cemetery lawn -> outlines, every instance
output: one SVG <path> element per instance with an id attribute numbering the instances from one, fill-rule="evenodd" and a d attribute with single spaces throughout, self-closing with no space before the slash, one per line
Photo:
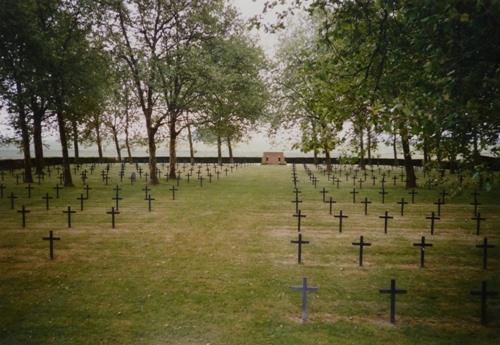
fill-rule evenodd
<path id="1" fill-rule="evenodd" d="M 319 179 L 317 189 L 310 183 L 302 165 L 297 165 L 302 213 L 302 235 L 311 243 L 303 246 L 303 265 L 297 265 L 297 246 L 289 242 L 297 239 L 290 166 L 245 166 L 201 188 L 197 182 L 182 180 L 175 201 L 171 200 L 171 180 L 152 187 L 152 213 L 144 199 L 144 177 L 132 186 L 127 178 L 135 168 L 128 165 L 121 192 L 120 213 L 116 219 L 116 229 L 111 228 L 112 189 L 119 180 L 117 165 L 111 168 L 109 186 L 104 186 L 97 169 L 89 178 L 90 196 L 81 212 L 77 198 L 83 191 L 83 184 L 78 180 L 73 188 L 64 188 L 59 199 L 55 199 L 55 174 L 40 185 L 35 183 L 32 198 L 27 200 L 25 185 L 16 186 L 14 176 L 5 176 L 6 192 L 0 203 L 1 220 L 0 255 L 0 344 L 357 344 L 500 344 L 500 298 L 488 300 L 488 326 L 479 325 L 480 297 L 470 295 L 470 290 L 479 290 L 481 281 L 486 280 L 490 289 L 500 292 L 500 193 L 498 185 L 479 196 L 481 216 L 487 219 L 481 226 L 481 236 L 475 236 L 471 190 L 450 189 L 434 234 L 430 235 L 429 217 L 441 189 L 419 189 L 415 204 L 406 205 L 405 216 L 400 216 L 397 201 L 410 198 L 399 179 L 396 188 L 388 176 L 386 204 L 380 203 L 379 187 L 372 187 L 369 180 L 359 192 L 356 204 L 352 204 L 352 183 L 343 178 L 339 189 L 314 167 L 310 167 Z M 309 322 L 301 323 L 301 295 L 289 288 L 301 284 L 303 275 L 320 291 L 309 294 Z M 408 289 L 407 294 L 397 296 L 396 325 L 389 324 L 389 295 L 379 293 L 379 289 L 389 288 L 391 279 L 396 279 L 398 288 Z M 319 191 L 325 186 L 337 202 L 333 208 L 335 215 L 342 209 L 347 216 L 342 234 L 338 232 L 338 220 L 330 215 Z M 419 268 L 419 249 L 413 246 L 424 234 L 433 247 L 426 249 L 426 268 Z M 484 236 L 497 247 L 489 251 L 488 270 L 482 270 L 482 250 L 474 246 L 482 243 Z M 359 241 L 360 234 L 373 245 L 364 249 L 364 267 L 358 267 L 358 248 L 350 243 Z M 55 260 L 49 260 L 48 242 L 42 240 L 51 229 L 62 240 L 55 242 Z M 72 216 L 73 227 L 68 230 L 63 210 L 69 205 L 78 212 Z M 26 229 L 21 229 L 21 215 L 17 212 L 24 203 L 29 210 Z M 394 218 L 389 221 L 388 234 L 383 234 L 383 219 L 378 218 L 387 210 Z M 47 191 L 53 198 L 48 212 L 41 198 Z M 10 209 L 9 192 L 17 194 L 15 211 Z M 371 200 L 366 217 L 361 202 L 365 196 Z"/>

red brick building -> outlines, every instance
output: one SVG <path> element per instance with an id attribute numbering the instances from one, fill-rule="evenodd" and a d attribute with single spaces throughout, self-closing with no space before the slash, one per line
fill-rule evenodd
<path id="1" fill-rule="evenodd" d="M 286 164 L 286 163 L 283 152 L 264 152 L 263 154 L 262 161 L 262 165 L 282 165 Z"/>

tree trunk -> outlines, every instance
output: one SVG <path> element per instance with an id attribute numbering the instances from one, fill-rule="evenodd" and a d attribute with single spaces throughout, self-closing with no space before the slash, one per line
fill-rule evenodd
<path id="1" fill-rule="evenodd" d="M 73 136 L 74 154 L 74 162 L 77 163 L 78 163 L 79 157 L 79 152 L 78 137 L 78 133 L 77 122 L 74 120 L 71 121 L 72 127 Z"/>
<path id="2" fill-rule="evenodd" d="M 190 154 L 190 164 L 193 165 L 195 164 L 194 151 L 193 141 L 192 139 L 191 126 L 189 122 L 187 125 L 188 134 L 188 138 Z"/>
<path id="3" fill-rule="evenodd" d="M 148 115 L 150 116 L 146 118 L 147 125 L 148 143 L 149 158 L 150 178 L 150 183 L 154 185 L 159 184 L 157 173 L 156 148 L 155 137 L 156 131 L 152 128 L 150 124 L 151 114 Z"/>
<path id="4" fill-rule="evenodd" d="M 170 136 L 169 141 L 169 178 L 174 179 L 177 177 L 176 172 L 176 165 L 177 161 L 176 152 L 176 140 L 177 136 L 176 125 L 176 120 L 177 116 L 175 115 L 176 116 L 171 116 L 171 118 L 169 126 L 169 132 Z"/>
<path id="5" fill-rule="evenodd" d="M 404 124 L 402 123 L 399 129 L 403 151 L 404 161 L 406 176 L 406 188 L 416 188 L 416 179 L 415 172 L 413 164 L 412 159 L 409 142 L 408 131 Z"/>
<path id="6" fill-rule="evenodd" d="M 217 136 L 217 143 L 218 161 L 218 165 L 221 166 L 222 166 L 222 151 L 221 147 L 222 143 L 221 137 L 218 133 Z"/>
<path id="7" fill-rule="evenodd" d="M 99 161 L 102 161 L 103 157 L 102 140 L 100 133 L 100 124 L 99 120 L 96 119 L 96 129 L 95 127 L 96 133 L 96 142 L 98 150 Z"/>
<path id="8" fill-rule="evenodd" d="M 327 172 L 333 171 L 332 170 L 331 158 L 330 153 L 327 147 L 326 146 L 324 150 L 325 154 L 325 161 Z"/>
<path id="9" fill-rule="evenodd" d="M 31 167 L 30 140 L 30 136 L 26 116 L 26 111 L 22 102 L 17 103 L 19 108 L 18 110 L 19 114 L 18 123 L 20 130 L 21 128 L 22 144 L 24 159 L 24 182 L 28 183 L 32 183 L 33 179 Z M 18 85 L 18 93 L 20 89 Z"/>
<path id="10" fill-rule="evenodd" d="M 234 159 L 233 154 L 231 143 L 230 137 L 227 137 L 227 144 L 228 148 L 229 160 L 230 163 L 234 163 Z"/>
<path id="11" fill-rule="evenodd" d="M 125 144 L 127 151 L 128 158 L 129 162 L 132 162 L 132 158 L 129 135 L 129 128 L 130 120 L 128 110 L 126 112 L 126 117 L 125 130 L 124 128 L 125 134 Z"/>
<path id="12" fill-rule="evenodd" d="M 363 170 L 365 170 L 366 166 L 365 161 L 365 157 L 364 138 L 364 132 L 362 128 L 360 128 L 359 135 L 359 167 Z"/>
<path id="13" fill-rule="evenodd" d="M 371 130 L 369 126 L 367 128 L 367 150 L 368 164 L 372 165 L 371 164 L 372 154 L 371 150 L 372 148 L 372 139 Z"/>
<path id="14" fill-rule="evenodd" d="M 394 129 L 392 144 L 393 150 L 394 162 L 395 166 L 399 166 L 399 164 L 397 152 L 397 139 L 396 132 Z"/>
<path id="15" fill-rule="evenodd" d="M 429 159 L 429 140 L 427 136 L 424 136 L 423 141 L 423 158 L 424 170 L 426 170 L 428 169 Z"/>
<path id="16" fill-rule="evenodd" d="M 57 112 L 57 117 L 60 139 L 62 150 L 63 166 L 64 186 L 73 186 L 72 179 L 68 149 L 68 145 L 66 132 L 65 121 L 61 105 L 59 105 Z"/>
<path id="17" fill-rule="evenodd" d="M 122 159 L 121 156 L 121 150 L 118 138 L 118 135 L 116 127 L 113 127 L 112 130 L 113 137 L 117 154 L 118 161 L 122 162 L 121 161 Z"/>
<path id="18" fill-rule="evenodd" d="M 42 132 L 42 120 L 44 116 L 44 111 L 33 111 L 33 135 L 34 147 L 35 157 L 36 173 L 40 175 L 43 171 L 44 165 L 43 149 Z"/>
<path id="19" fill-rule="evenodd" d="M 315 148 L 313 151 L 313 162 L 316 167 L 318 164 L 318 150 Z"/>

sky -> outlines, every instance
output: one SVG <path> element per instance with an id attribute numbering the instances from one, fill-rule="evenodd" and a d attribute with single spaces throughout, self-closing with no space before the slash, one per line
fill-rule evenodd
<path id="1" fill-rule="evenodd" d="M 251 133 L 250 137 L 247 141 L 233 145 L 234 156 L 261 156 L 263 151 L 284 151 L 286 156 L 310 156 L 299 151 L 291 149 L 293 143 L 299 141 L 298 131 L 293 132 L 281 133 L 274 137 L 270 137 L 267 132 L 266 128 L 261 128 L 259 131 Z M 266 0 L 231 0 L 229 1 L 240 13 L 242 18 L 246 20 L 256 15 L 261 15 Z M 251 34 L 263 49 L 269 58 L 273 57 L 279 44 L 279 34 L 273 34 L 254 29 Z M 55 156 L 60 156 L 60 147 L 56 134 L 53 133 L 44 135 L 44 142 L 47 146 L 45 150 L 46 157 Z M 195 143 L 196 156 L 216 156 L 216 146 L 208 146 L 201 143 Z M 0 159 L 11 158 L 21 158 L 21 152 L 16 147 L 0 147 Z M 178 156 L 189 156 L 189 151 L 187 141 L 181 139 L 178 145 Z M 97 156 L 97 151 L 95 146 L 89 147 L 80 147 L 80 154 L 83 156 Z M 168 148 L 166 143 L 158 146 L 157 156 L 164 156 L 168 155 Z M 109 144 L 105 147 L 104 154 L 108 156 L 115 156 L 116 152 L 113 145 Z M 263 20 L 268 23 L 274 22 L 274 11 L 271 11 L 263 16 Z M 134 156 L 147 156 L 146 148 L 134 148 Z M 0 134 L 4 134 L 10 130 L 4 125 L 0 125 Z M 389 155 L 390 150 L 382 147 L 382 154 Z M 225 148 L 223 148 L 223 155 L 227 154 Z"/>

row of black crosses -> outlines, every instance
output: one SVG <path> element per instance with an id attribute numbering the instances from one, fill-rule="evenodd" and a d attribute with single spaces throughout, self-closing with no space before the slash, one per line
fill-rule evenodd
<path id="1" fill-rule="evenodd" d="M 294 186 L 293 192 L 296 197 L 292 201 L 295 205 L 295 214 L 292 216 L 297 217 L 297 223 L 298 239 L 290 242 L 297 245 L 297 260 L 298 264 L 302 264 L 302 245 L 311 243 L 302 239 L 301 226 L 301 219 L 306 217 L 297 206 L 302 202 L 299 198 L 298 179 L 295 163 L 292 166 L 292 182 Z M 481 324 L 487 325 L 487 300 L 498 295 L 497 291 L 492 291 L 488 290 L 487 281 L 482 281 L 480 291 L 473 290 L 470 294 L 481 297 Z M 390 289 L 379 289 L 379 293 L 390 294 L 390 322 L 395 324 L 396 318 L 396 298 L 397 294 L 406 294 L 408 290 L 396 288 L 396 280 L 391 278 Z M 318 291 L 318 287 L 309 287 L 307 277 L 303 277 L 302 285 L 292 287 L 292 290 L 301 292 L 302 296 L 302 313 L 301 317 L 304 322 L 308 319 L 308 293 Z M 420 249 L 420 266 L 422 269 L 425 265 L 425 249 L 434 245 L 427 242 L 423 235 L 420 242 L 412 244 Z M 488 243 L 488 239 L 485 237 L 482 245 L 475 245 L 483 250 L 483 269 L 487 270 L 488 249 L 496 247 Z M 352 245 L 359 247 L 359 266 L 363 266 L 363 257 L 364 247 L 371 246 L 371 243 L 365 242 L 363 236 L 360 236 L 359 242 L 353 242 Z M 479 204 L 477 200 L 478 192 L 473 192 L 474 200 L 472 204 L 475 208 L 474 212 L 477 226 L 476 233 L 479 234 L 480 221 L 484 220 L 477 211 L 477 207 Z M 304 167 L 311 181 L 316 188 L 318 180 L 305 164 Z M 447 194 L 444 190 L 441 194 L 442 198 L 438 200 L 438 215 L 440 215 L 440 206 L 445 203 L 445 197 Z M 387 233 L 387 220 L 391 218 L 386 211 L 384 216 L 380 216 L 384 221 L 384 232 Z M 433 211 L 431 216 L 426 219 L 431 219 L 431 234 L 434 234 L 434 221 L 437 220 Z M 339 215 L 335 217 L 339 218 L 339 232 L 342 232 L 342 219 L 347 217 L 340 211 Z M 401 215 L 404 215 L 404 199 L 397 203 L 401 205 Z M 412 203 L 414 203 L 416 193 L 414 189 L 410 192 L 412 196 Z M 326 192 L 324 188 L 321 192 L 323 196 L 323 202 L 326 202 L 325 197 Z M 331 196 L 329 201 L 330 209 L 330 214 L 332 214 L 332 200 Z M 366 197 L 364 201 L 365 209 L 365 216 L 367 213 L 367 201 Z M 355 190 L 353 190 L 353 202 L 355 202 Z"/>
<path id="2" fill-rule="evenodd" d="M 226 166 L 218 167 L 220 166 L 213 164 L 214 175 L 212 169 L 209 164 L 205 164 L 206 176 L 205 178 L 202 171 L 203 165 L 198 165 L 196 171 L 196 166 L 192 165 L 188 167 L 185 163 L 178 171 L 176 179 L 178 188 L 180 182 L 182 173 L 186 171 L 187 183 L 190 181 L 190 177 L 196 174 L 200 187 L 203 187 L 203 181 L 206 180 L 212 184 L 212 177 L 215 176 L 219 180 L 221 173 L 228 177 L 228 173 L 238 169 L 241 164 L 237 163 Z M 111 207 L 111 211 L 105 212 L 111 215 L 111 225 L 114 230 L 116 223 L 116 215 L 120 214 L 119 207 L 119 202 L 124 199 L 119 195 L 121 189 L 118 184 L 113 188 L 114 194 L 112 198 L 116 205 Z M 83 169 L 80 175 L 84 184 L 84 192 L 80 196 L 76 198 L 80 204 L 80 211 L 84 211 L 84 202 L 89 199 L 89 191 L 93 189 L 88 185 L 88 170 Z M 24 204 L 18 212 L 21 216 L 21 224 L 24 229 L 26 226 L 27 216 L 31 211 Z M 152 203 L 155 199 L 149 194 L 150 189 L 147 184 L 142 190 L 145 194 L 144 200 L 148 202 L 148 211 L 152 212 Z M 70 205 L 63 212 L 67 218 L 67 224 L 68 228 L 72 228 L 72 214 L 77 213 Z M 101 178 L 105 185 L 108 185 L 110 178 L 109 179 L 110 164 L 106 164 L 106 168 L 101 171 Z M 137 173 L 141 179 L 143 175 L 142 168 L 136 163 L 136 171 L 132 173 L 130 179 L 132 185 L 137 181 Z M 54 198 L 47 193 L 42 198 L 44 201 L 46 210 L 50 210 L 50 201 Z M 56 198 L 59 199 L 63 188 L 58 182 L 54 187 Z M 11 209 L 15 210 L 15 200 L 19 198 L 11 192 L 9 196 Z M 27 191 L 27 198 L 31 200 L 33 187 L 30 183 L 25 188 Z M 172 192 L 172 200 L 175 200 L 178 189 L 174 184 L 169 190 Z M 121 182 L 125 173 L 125 163 L 122 163 L 119 172 Z M 0 199 L 4 198 L 5 185 L 1 182 L 0 187 Z M 60 179 L 62 179 L 61 168 L 57 165 L 55 168 Z M 96 165 L 94 163 L 90 165 L 90 175 L 94 173 Z M 49 165 L 47 168 L 47 176 L 51 176 L 52 169 Z M 83 167 L 75 164 L 74 169 L 75 173 Z M 1 179 L 5 179 L 5 173 L 2 169 Z M 144 174 L 146 184 L 148 180 L 148 174 Z M 44 178 L 45 173 L 37 175 Z M 167 181 L 169 180 L 168 175 L 166 175 Z M 61 184 L 64 182 L 60 180 Z"/>

